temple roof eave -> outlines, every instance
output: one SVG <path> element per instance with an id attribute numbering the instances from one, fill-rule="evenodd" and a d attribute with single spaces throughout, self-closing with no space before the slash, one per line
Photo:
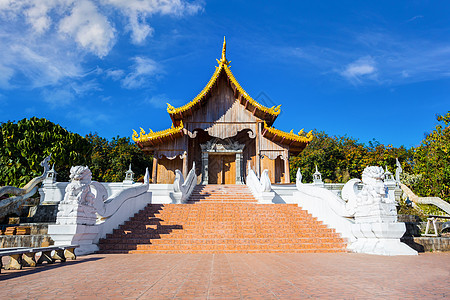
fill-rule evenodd
<path id="1" fill-rule="evenodd" d="M 288 145 L 292 151 L 296 152 L 295 148 L 300 152 L 304 148 L 311 142 L 313 138 L 312 131 L 308 132 L 305 136 L 302 129 L 298 134 L 294 134 L 292 131 L 288 133 L 270 126 L 264 121 L 264 127 L 262 132 L 262 136 L 266 137 L 272 141 L 283 144 Z"/>
<path id="2" fill-rule="evenodd" d="M 152 147 L 170 140 L 180 137 L 184 135 L 184 125 L 182 121 L 176 127 L 172 125 L 172 127 L 161 131 L 155 132 L 154 133 L 151 129 L 149 133 L 145 133 L 144 129 L 141 128 L 140 135 L 134 130 L 133 131 L 132 140 L 141 148 L 147 147 Z"/>
<path id="3" fill-rule="evenodd" d="M 208 83 L 194 99 L 181 107 L 176 108 L 169 104 L 168 105 L 167 111 L 170 115 L 174 124 L 177 125 L 183 118 L 192 114 L 192 110 L 199 108 L 201 103 L 205 100 L 211 90 L 215 85 L 219 78 L 223 71 L 227 77 L 232 88 L 235 94 L 235 98 L 240 100 L 240 103 L 248 110 L 261 119 L 271 124 L 275 121 L 276 117 L 280 114 L 280 105 L 276 107 L 274 106 L 270 108 L 259 103 L 255 100 L 244 90 L 236 79 L 231 71 L 227 61 L 218 60 L 219 64 Z"/>

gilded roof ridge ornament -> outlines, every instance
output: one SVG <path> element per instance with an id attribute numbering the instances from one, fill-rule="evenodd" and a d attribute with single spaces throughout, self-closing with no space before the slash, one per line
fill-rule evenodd
<path id="1" fill-rule="evenodd" d="M 170 113 L 174 113 L 176 109 L 176 108 L 168 103 L 166 103 L 167 105 L 167 112 Z"/>
<path id="2" fill-rule="evenodd" d="M 226 58 L 226 39 L 224 35 L 224 40 L 223 44 L 222 53 L 221 59 L 219 60 L 216 59 L 219 64 L 220 65 L 224 65 L 229 66 L 229 65 L 231 61 L 228 61 Z"/>
<path id="3" fill-rule="evenodd" d="M 230 80 L 236 87 L 239 92 L 248 102 L 259 110 L 270 115 L 274 117 L 278 116 L 281 112 L 280 105 L 269 108 L 261 104 L 256 101 L 244 90 L 236 79 L 231 71 L 229 64 L 231 61 L 226 60 L 226 41 L 224 36 L 224 42 L 222 52 L 222 56 L 221 60 L 217 60 L 220 66 L 216 66 L 214 73 L 206 85 L 198 95 L 192 100 L 184 105 L 180 107 L 176 108 L 169 104 L 168 103 L 167 111 L 169 114 L 174 115 L 181 113 L 188 110 L 201 101 L 207 94 L 218 80 L 219 76 L 223 70 L 227 75 Z"/>
<path id="4" fill-rule="evenodd" d="M 303 135 L 303 133 L 304 129 L 300 130 L 297 136 L 295 133 L 294 134 L 292 129 L 289 133 L 283 131 L 267 125 L 266 121 L 264 121 L 264 128 L 269 132 L 285 138 L 286 139 L 305 143 L 309 143 L 313 138 L 312 130 L 306 134 L 306 136 Z"/>
<path id="5" fill-rule="evenodd" d="M 153 130 L 149 129 L 149 133 L 146 134 L 143 128 L 141 128 L 140 135 L 138 135 L 136 131 L 133 129 L 133 133 L 132 137 L 133 141 L 138 142 L 144 142 L 156 139 L 161 138 L 178 133 L 181 133 L 183 128 L 184 128 L 183 121 L 181 121 L 179 125 L 180 126 L 175 127 L 173 124 L 170 128 L 163 130 L 155 132 Z"/>

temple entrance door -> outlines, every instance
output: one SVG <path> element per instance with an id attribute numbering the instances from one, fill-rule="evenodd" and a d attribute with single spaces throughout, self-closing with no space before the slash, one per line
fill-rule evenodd
<path id="1" fill-rule="evenodd" d="M 234 154 L 230 155 L 224 155 L 223 162 L 223 172 L 224 184 L 235 184 L 236 182 L 236 156 L 237 155 Z"/>
<path id="2" fill-rule="evenodd" d="M 208 184 L 235 184 L 236 180 L 236 154 L 227 155 L 209 155 L 208 172 Z"/>
<path id="3" fill-rule="evenodd" d="M 208 169 L 208 183 L 211 184 L 222 184 L 223 164 L 223 156 L 221 155 L 211 155 L 209 156 Z"/>

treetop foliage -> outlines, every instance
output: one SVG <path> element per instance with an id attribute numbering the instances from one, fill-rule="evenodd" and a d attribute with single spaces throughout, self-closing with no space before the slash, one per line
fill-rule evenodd
<path id="1" fill-rule="evenodd" d="M 39 163 L 50 154 L 52 154 L 51 163 L 57 165 L 59 180 L 63 181 L 67 181 L 70 167 L 74 165 L 88 165 L 90 162 L 90 157 L 92 148 L 88 140 L 77 134 L 68 131 L 60 126 L 53 123 L 45 119 L 34 118 L 20 120 L 16 123 L 9 121 L 1 124 L 0 139 L 2 145 L 0 149 L 0 186 L 7 185 L 18 186 L 22 186 L 34 177 L 41 175 L 43 170 Z"/>
<path id="2" fill-rule="evenodd" d="M 145 169 L 151 167 L 152 163 L 152 159 L 150 156 L 146 156 L 134 143 L 131 143 L 129 137 L 121 137 L 117 136 L 110 141 L 100 137 L 96 133 L 85 136 L 93 148 L 91 159 L 92 159 L 91 166 L 90 168 L 93 174 L 93 178 L 97 178 L 96 180 L 104 182 L 114 182 L 121 181 L 125 178 L 125 173 L 128 169 L 130 163 L 131 163 L 133 172 L 135 172 L 135 178 L 137 179 L 145 174 Z"/>
<path id="3" fill-rule="evenodd" d="M 70 132 L 60 126 L 47 120 L 34 117 L 21 120 L 16 123 L 9 121 L 1 124 L 0 137 L 1 144 L 0 153 L 0 186 L 9 185 L 21 187 L 33 178 L 42 174 L 43 169 L 40 165 L 41 161 L 50 154 L 52 155 L 50 163 L 55 165 L 58 181 L 69 181 L 70 166 L 81 165 L 87 165 L 92 171 L 94 180 L 102 182 L 107 181 L 123 181 L 130 162 L 137 178 L 145 173 L 145 168 L 151 166 L 151 157 L 145 156 L 139 148 L 127 138 L 113 138 L 110 142 L 96 134 L 90 134 L 85 137 Z"/>
<path id="4" fill-rule="evenodd" d="M 412 150 L 402 147 L 396 148 L 391 145 L 386 146 L 376 141 L 372 141 L 365 145 L 350 137 L 344 136 L 330 136 L 323 132 L 315 131 L 314 138 L 308 146 L 297 156 L 291 158 L 290 165 L 291 181 L 295 180 L 297 169 L 300 168 L 305 182 L 311 182 L 313 173 L 314 173 L 316 164 L 325 181 L 330 182 L 345 182 L 352 178 L 359 178 L 365 167 L 371 165 L 378 165 L 383 167 L 387 167 L 390 172 L 395 173 L 395 162 L 397 157 L 403 164 L 403 171 L 410 172 L 412 168 Z"/>
<path id="5" fill-rule="evenodd" d="M 450 201 L 450 111 L 445 115 L 436 117 L 439 122 L 440 122 L 432 132 L 428 134 L 422 142 L 420 146 L 414 149 L 414 160 L 415 164 L 414 168 L 414 172 L 418 174 L 422 174 L 422 178 L 412 187 L 422 196 L 436 196 Z"/>

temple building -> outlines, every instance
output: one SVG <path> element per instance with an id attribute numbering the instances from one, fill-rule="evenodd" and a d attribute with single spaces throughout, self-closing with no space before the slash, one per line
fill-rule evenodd
<path id="1" fill-rule="evenodd" d="M 199 94 L 191 101 L 181 107 L 175 108 L 169 104 L 167 109 L 172 121 L 171 128 L 156 132 L 151 131 L 147 133 L 141 128 L 140 134 L 134 131 L 132 138 L 143 151 L 153 155 L 152 183 L 173 183 L 175 176 L 175 170 L 179 169 L 185 177 L 195 161 L 198 184 L 243 184 L 245 180 L 247 167 L 251 168 L 258 174 L 268 168 L 271 183 L 289 183 L 289 155 L 296 155 L 302 151 L 313 138 L 311 132 L 305 134 L 302 129 L 297 135 L 292 131 L 288 133 L 274 128 L 273 124 L 280 113 L 280 106 L 268 108 L 262 105 L 253 99 L 240 85 L 230 70 L 230 63 L 226 57 L 226 43 L 224 38 L 221 60 L 217 60 L 218 65 L 210 80 Z"/>

